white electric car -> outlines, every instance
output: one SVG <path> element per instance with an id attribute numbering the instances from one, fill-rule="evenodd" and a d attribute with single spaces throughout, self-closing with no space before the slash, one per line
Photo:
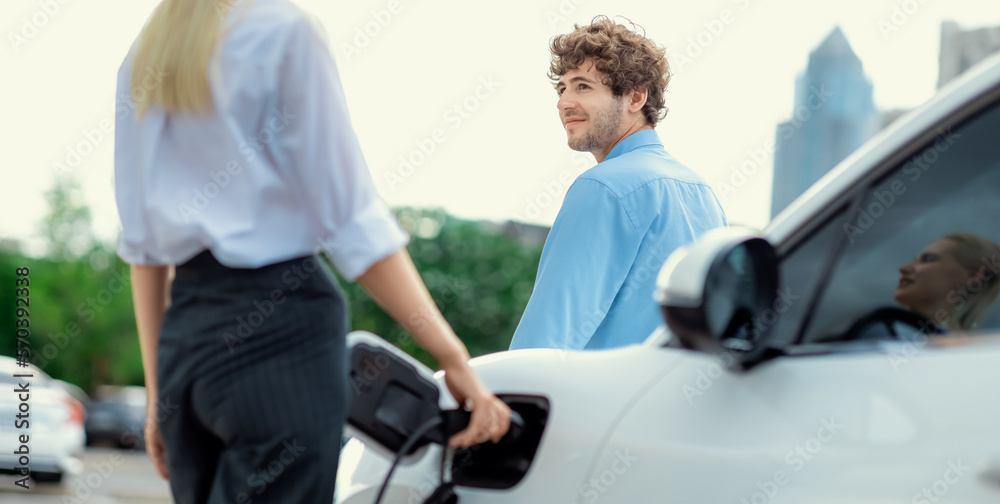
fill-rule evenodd
<path id="1" fill-rule="evenodd" d="M 35 366 L 19 367 L 15 358 L 0 355 L 0 463 L 0 474 L 8 474 L 20 477 L 29 471 L 32 478 L 40 482 L 60 482 L 65 474 L 79 472 L 84 464 L 76 457 L 84 451 L 85 443 L 84 421 L 85 417 L 85 407 L 68 391 L 69 385 L 53 379 Z M 20 442 L 23 435 L 27 436 L 28 443 Z M 29 379 L 14 375 L 32 375 Z"/>
<path id="2" fill-rule="evenodd" d="M 447 454 L 434 442 L 423 443 L 403 457 L 387 486 L 384 503 L 461 502 L 467 504 L 508 503 L 877 503 L 1000 502 L 1000 309 L 992 306 L 1000 267 L 998 255 L 977 253 L 974 279 L 934 295 L 932 277 L 950 264 L 927 245 L 955 232 L 1000 242 L 1000 58 L 984 62 L 882 132 L 831 171 L 776 218 L 761 234 L 727 228 L 710 233 L 668 259 L 658 278 L 657 298 L 667 324 L 640 345 L 605 351 L 519 350 L 488 355 L 472 360 L 483 379 L 521 415 L 524 424 L 516 438 Z M 357 402 L 352 409 L 371 407 L 370 422 L 390 425 L 397 439 L 352 420 L 353 439 L 343 449 L 338 475 L 338 503 L 371 504 L 380 490 L 401 440 L 411 436 L 421 408 L 405 391 L 415 380 L 398 377 L 395 392 Z M 357 392 L 396 366 L 383 358 L 367 361 L 352 373 Z M 937 301 L 937 312 L 920 314 L 903 308 L 894 298 L 909 287 L 911 295 Z M 987 314 L 975 325 L 955 322 L 972 307 Z M 351 344 L 379 347 L 374 336 L 353 334 Z M 454 407 L 438 376 L 441 408 Z M 454 489 L 428 500 L 444 481 Z"/>

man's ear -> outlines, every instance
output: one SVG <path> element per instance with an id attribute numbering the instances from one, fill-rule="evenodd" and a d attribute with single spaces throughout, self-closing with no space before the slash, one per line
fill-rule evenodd
<path id="1" fill-rule="evenodd" d="M 628 109 L 629 113 L 635 113 L 641 111 L 648 99 L 648 91 L 646 86 L 638 86 L 627 94 L 628 102 Z"/>

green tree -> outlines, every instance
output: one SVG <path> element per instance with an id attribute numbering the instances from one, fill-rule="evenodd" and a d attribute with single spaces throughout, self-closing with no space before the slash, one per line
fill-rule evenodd
<path id="1" fill-rule="evenodd" d="M 89 209 L 83 204 L 79 184 L 71 178 L 60 178 L 46 194 L 49 210 L 39 226 L 46 243 L 46 256 L 37 259 L 12 252 L 0 253 L 0 306 L 14 307 L 15 293 L 15 268 L 29 267 L 28 286 L 31 361 L 54 377 L 68 381 L 89 390 L 101 384 L 142 384 L 142 371 L 132 312 L 128 267 L 93 237 Z M 15 346 L 14 321 L 13 309 L 0 310 L 0 342 L 0 354 L 13 355 Z"/>
<path id="2" fill-rule="evenodd" d="M 90 210 L 83 201 L 81 186 L 71 175 L 57 177 L 53 187 L 44 194 L 50 210 L 41 221 L 41 233 L 46 243 L 47 250 L 46 257 L 57 260 L 70 260 L 82 257 L 94 249 L 97 243 L 92 230 Z"/>
<path id="3" fill-rule="evenodd" d="M 419 210 L 404 208 L 396 211 L 397 217 L 413 238 L 407 248 L 428 289 L 443 315 L 474 356 L 506 349 L 531 293 L 542 247 L 525 245 L 516 237 L 483 223 L 457 219 L 439 210 Z M 434 361 L 399 325 L 383 312 L 358 284 L 342 282 L 342 287 L 350 304 L 351 329 L 370 331 L 397 345 L 426 364 L 434 366 Z"/>
<path id="4" fill-rule="evenodd" d="M 128 265 L 93 239 L 88 209 L 79 201 L 79 185 L 62 179 L 47 194 L 51 208 L 42 225 L 47 242 L 47 257 L 33 258 L 14 252 L 0 252 L 0 306 L 14 307 L 15 267 L 30 267 L 30 310 L 32 361 L 52 376 L 71 382 L 91 391 L 101 384 L 142 385 L 142 366 L 133 313 Z M 525 244 L 495 225 L 458 219 L 439 209 L 423 210 L 405 208 L 396 210 L 397 218 L 412 236 L 408 250 L 439 309 L 474 356 L 506 349 L 531 293 L 542 246 Z M 351 327 L 376 333 L 431 366 L 437 365 L 356 283 L 340 282 L 350 307 Z M 13 309 L 0 310 L 0 342 L 0 354 L 13 355 L 15 342 Z"/>

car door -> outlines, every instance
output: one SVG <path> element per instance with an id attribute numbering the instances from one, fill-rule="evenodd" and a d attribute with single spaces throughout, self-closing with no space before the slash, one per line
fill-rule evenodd
<path id="1" fill-rule="evenodd" d="M 781 258 L 781 292 L 771 312 L 756 317 L 785 353 L 743 374 L 724 370 L 732 355 L 707 355 L 679 349 L 663 349 L 664 356 L 677 364 L 633 406 L 607 437 L 600 456 L 581 485 L 577 502 L 727 502 L 752 504 L 818 502 L 894 503 L 995 502 L 1000 498 L 1000 404 L 996 388 L 1000 381 L 1000 311 L 994 307 L 1000 261 L 990 244 L 1000 243 L 1000 107 L 995 99 L 978 104 L 977 112 L 894 155 L 855 188 L 851 198 L 802 244 Z M 920 296 L 903 296 L 914 283 L 903 280 L 918 263 L 923 268 L 963 255 L 974 258 L 962 282 L 920 282 Z M 922 306 L 921 329 L 904 320 Z M 983 245 L 969 253 L 961 239 Z"/>

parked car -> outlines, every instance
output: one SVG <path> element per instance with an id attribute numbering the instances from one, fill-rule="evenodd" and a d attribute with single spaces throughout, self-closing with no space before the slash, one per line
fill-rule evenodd
<path id="1" fill-rule="evenodd" d="M 19 474 L 19 455 L 14 452 L 21 450 L 20 435 L 28 435 L 28 467 L 33 478 L 40 482 L 60 482 L 67 472 L 73 473 L 82 469 L 82 463 L 77 457 L 84 449 L 85 440 L 84 427 L 85 411 L 83 405 L 66 390 L 65 386 L 34 366 L 20 367 L 14 358 L 0 355 L 0 461 L 0 474 Z M 27 382 L 27 414 L 23 412 L 21 398 L 13 391 Z M 33 374 L 31 378 L 17 378 L 14 374 Z"/>
<path id="2" fill-rule="evenodd" d="M 438 486 L 444 466 L 464 504 L 525 502 L 594 503 L 704 502 L 709 503 L 885 503 L 996 502 L 1000 495 L 1000 400 L 1000 312 L 987 296 L 1000 271 L 997 254 L 974 253 L 975 275 L 958 284 L 940 279 L 955 272 L 955 256 L 965 254 L 954 239 L 943 253 L 940 238 L 957 232 L 1000 243 L 1000 54 L 977 66 L 854 152 L 775 218 L 762 233 L 733 229 L 716 230 L 668 258 L 658 278 L 657 296 L 666 324 L 640 345 L 605 351 L 520 350 L 487 355 L 471 361 L 486 383 L 524 416 L 527 430 L 519 441 L 462 449 L 443 461 L 440 447 L 432 443 L 403 458 L 388 487 L 385 502 L 420 503 Z M 385 479 L 391 453 L 376 443 L 353 438 L 343 450 L 338 476 L 338 501 L 343 504 L 370 504 Z M 973 324 L 967 316 L 970 307 L 987 313 Z M 442 386 L 441 408 L 455 404 Z M 390 404 L 375 416 L 392 419 Z M 937 311 L 909 309 L 937 304 Z"/>
<path id="3" fill-rule="evenodd" d="M 86 405 L 87 415 L 85 426 L 88 445 L 109 444 L 118 448 L 145 450 L 143 428 L 145 423 L 146 387 L 132 386 L 121 387 L 104 385 L 98 388 L 93 399 Z"/>

